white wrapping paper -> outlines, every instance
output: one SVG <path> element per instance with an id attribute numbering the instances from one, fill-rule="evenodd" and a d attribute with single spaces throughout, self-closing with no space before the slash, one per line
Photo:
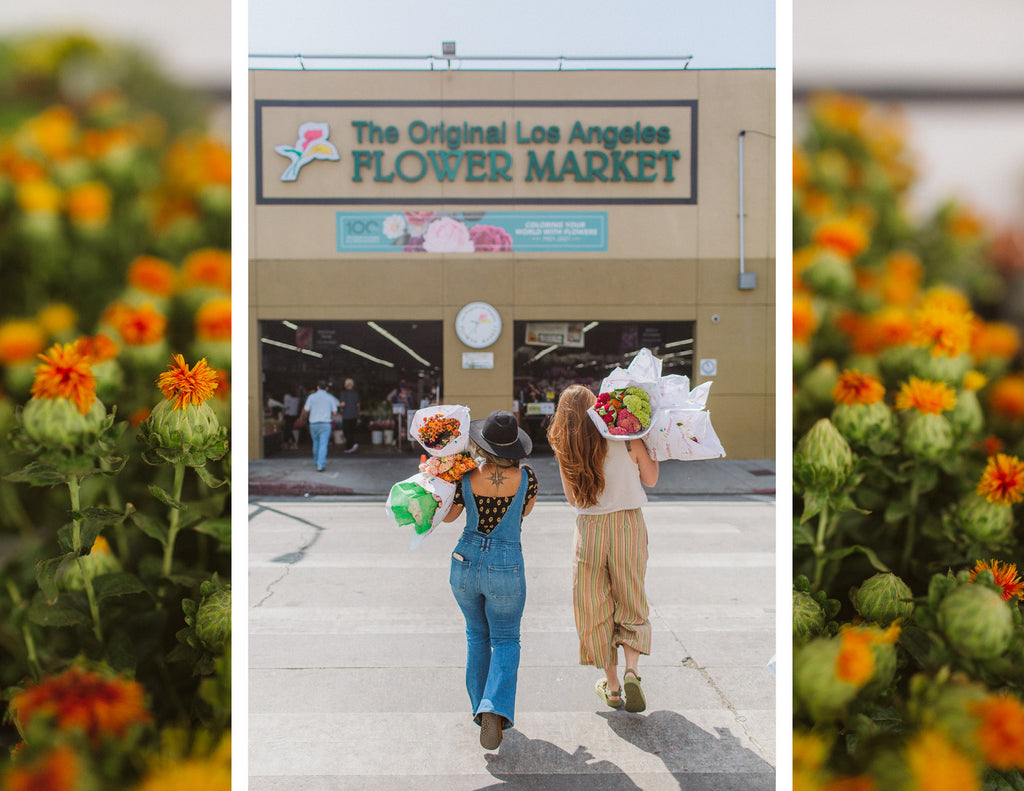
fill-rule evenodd
<path id="1" fill-rule="evenodd" d="M 399 527 L 412 527 L 414 531 L 410 549 L 416 549 L 424 538 L 428 535 L 439 525 L 450 510 L 454 499 L 457 484 L 420 472 L 395 484 L 392 488 L 393 493 L 399 483 L 414 483 L 420 486 L 426 491 L 439 498 L 440 502 L 432 518 L 429 529 L 422 533 L 415 532 L 415 525 L 410 522 L 400 523 L 392 508 L 392 493 L 389 494 L 386 504 L 386 512 L 390 521 Z"/>
<path id="2" fill-rule="evenodd" d="M 469 442 L 468 432 L 470 421 L 470 413 L 468 407 L 460 405 L 438 405 L 417 410 L 410 419 L 408 432 L 410 439 L 420 444 L 432 456 L 444 456 L 453 455 L 468 450 Z M 419 436 L 419 430 L 429 418 L 436 415 L 445 418 L 453 418 L 459 420 L 459 435 L 441 448 L 432 448 L 423 444 Z"/>

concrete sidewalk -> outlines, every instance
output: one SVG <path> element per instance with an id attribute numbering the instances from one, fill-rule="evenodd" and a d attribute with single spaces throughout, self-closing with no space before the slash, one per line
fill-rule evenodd
<path id="1" fill-rule="evenodd" d="M 331 445 L 325 472 L 317 472 L 308 449 L 281 452 L 269 458 L 249 461 L 249 496 L 285 496 L 298 497 L 322 495 L 362 495 L 386 497 L 393 483 L 417 474 L 421 452 L 400 452 L 375 446 L 361 447 L 353 454 L 346 454 Z M 775 460 L 738 460 L 725 458 L 699 461 L 667 461 L 660 464 L 659 484 L 648 493 L 653 499 L 687 497 L 706 498 L 773 495 L 775 491 Z M 536 449 L 527 462 L 538 476 L 541 499 L 547 496 L 562 497 L 557 461 L 549 449 Z"/>
<path id="2" fill-rule="evenodd" d="M 573 513 L 563 502 L 539 502 L 522 529 L 528 592 L 522 627 L 522 653 L 515 728 L 507 731 L 499 751 L 482 750 L 464 686 L 465 624 L 448 586 L 449 557 L 464 520 L 437 528 L 416 550 L 409 550 L 410 534 L 386 520 L 383 503 L 344 498 L 274 499 L 251 497 L 249 531 L 249 788 L 253 791 L 323 791 L 342 789 L 417 791 L 524 790 L 767 791 L 775 786 L 775 683 L 766 666 L 775 649 L 774 554 L 775 537 L 774 502 L 770 496 L 749 495 L 724 501 L 661 501 L 645 506 L 650 552 L 647 585 L 654 635 L 652 654 L 639 664 L 649 708 L 639 715 L 607 709 L 592 691 L 601 670 L 579 666 L 570 590 Z"/>

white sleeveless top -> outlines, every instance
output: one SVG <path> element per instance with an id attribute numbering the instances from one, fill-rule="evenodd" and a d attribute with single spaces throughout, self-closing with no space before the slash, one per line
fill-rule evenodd
<path id="1" fill-rule="evenodd" d="M 605 440 L 608 448 L 604 463 L 604 487 L 596 505 L 586 508 L 575 508 L 576 512 L 582 514 L 604 514 L 624 510 L 639 508 L 648 502 L 646 492 L 641 484 L 638 466 L 626 450 L 624 440 Z"/>

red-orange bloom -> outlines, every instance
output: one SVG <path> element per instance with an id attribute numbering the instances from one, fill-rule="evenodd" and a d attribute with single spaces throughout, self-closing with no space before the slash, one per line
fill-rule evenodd
<path id="1" fill-rule="evenodd" d="M 96 398 L 96 382 L 90 366 L 90 361 L 79 352 L 73 344 L 56 344 L 47 353 L 38 356 L 43 362 L 37 366 L 31 392 L 34 397 L 48 399 L 65 399 L 73 402 L 81 414 L 87 414 Z"/>
<path id="2" fill-rule="evenodd" d="M 231 341 L 231 300 L 227 298 L 217 298 L 203 304 L 196 313 L 195 320 L 196 337 L 200 340 L 221 341 Z"/>
<path id="3" fill-rule="evenodd" d="M 143 255 L 135 258 L 129 266 L 127 274 L 127 281 L 129 285 L 141 291 L 163 297 L 170 296 L 174 292 L 177 275 L 175 268 L 167 261 L 153 256 Z"/>
<path id="4" fill-rule="evenodd" d="M 9 769 L 3 787 L 4 791 L 74 791 L 78 786 L 78 780 L 81 772 L 79 761 L 72 749 L 66 746 L 59 746 L 32 763 L 17 762 Z"/>
<path id="5" fill-rule="evenodd" d="M 885 349 L 905 344 L 910 340 L 913 330 L 912 324 L 906 311 L 900 308 L 888 307 L 867 316 L 860 322 L 856 333 L 851 339 L 855 353 L 875 354 Z"/>
<path id="6" fill-rule="evenodd" d="M 988 396 L 989 405 L 993 412 L 1002 417 L 1011 420 L 1018 420 L 1024 417 L 1024 374 L 1014 373 L 1001 378 L 992 384 Z"/>
<path id="7" fill-rule="evenodd" d="M 895 251 L 886 259 L 884 273 L 880 286 L 882 297 L 889 304 L 905 306 L 911 304 L 918 293 L 923 277 L 924 269 L 919 257 L 907 251 Z"/>
<path id="8" fill-rule="evenodd" d="M 229 292 L 231 287 L 231 258 L 228 252 L 211 248 L 205 248 L 196 251 L 187 256 L 183 263 L 182 283 L 187 287 L 208 286 L 222 289 Z"/>
<path id="9" fill-rule="evenodd" d="M 1024 768 L 1024 707 L 1018 699 L 1009 695 L 989 695 L 983 700 L 972 704 L 972 711 L 979 717 L 980 721 L 975 733 L 985 761 L 988 765 L 1000 770 L 1007 770 L 1015 768 Z"/>
<path id="10" fill-rule="evenodd" d="M 72 667 L 60 675 L 50 678 L 15 695 L 11 701 L 11 707 L 25 727 L 37 717 L 52 719 L 60 731 L 82 730 L 94 742 L 108 736 L 122 738 L 133 725 L 149 723 L 152 718 L 144 704 L 144 692 L 141 684 L 122 678 L 106 678 L 97 673 L 76 667 Z"/>
<path id="11" fill-rule="evenodd" d="M 818 321 L 811 298 L 795 295 L 793 299 L 793 342 L 808 342 L 816 329 Z"/>
<path id="12" fill-rule="evenodd" d="M 147 303 L 137 308 L 127 305 L 119 305 L 107 312 L 113 323 L 126 345 L 133 346 L 146 345 L 158 342 L 163 338 L 167 319 Z"/>
<path id="13" fill-rule="evenodd" d="M 66 197 L 66 209 L 72 222 L 85 226 L 95 227 L 105 225 L 109 219 L 111 212 L 112 195 L 110 190 L 103 182 L 87 182 L 75 186 L 68 190 Z"/>
<path id="14" fill-rule="evenodd" d="M 982 361 L 992 358 L 1012 359 L 1021 348 L 1021 341 L 1020 332 L 1012 325 L 1001 322 L 985 322 L 981 320 L 976 320 L 973 325 L 973 329 L 971 341 L 971 352 L 976 360 Z"/>
<path id="15" fill-rule="evenodd" d="M 970 579 L 972 583 L 980 572 L 988 570 L 992 573 L 995 581 L 1002 589 L 1002 598 L 1008 602 L 1015 597 L 1024 601 L 1024 585 L 1019 578 L 1016 565 L 1012 563 L 1007 563 L 997 560 L 988 561 L 979 560 L 972 571 Z"/>
<path id="16" fill-rule="evenodd" d="M 94 336 L 82 336 L 75 340 L 75 349 L 93 365 L 116 358 L 120 348 L 117 343 L 104 333 L 99 333 Z"/>
<path id="17" fill-rule="evenodd" d="M 973 315 L 968 311 L 954 311 L 941 306 L 930 305 L 917 311 L 914 316 L 914 342 L 919 345 L 930 346 L 933 356 L 945 355 L 951 357 L 957 356 L 967 351 L 971 341 Z"/>
<path id="18" fill-rule="evenodd" d="M 884 386 L 878 378 L 870 374 L 866 374 L 854 369 L 849 369 L 841 373 L 832 391 L 832 397 L 837 403 L 849 405 L 860 404 L 867 405 L 877 403 L 883 400 L 885 392 Z"/>
<path id="19" fill-rule="evenodd" d="M 166 399 L 173 401 L 174 409 L 183 409 L 190 404 L 198 406 L 211 397 L 218 385 L 218 378 L 216 372 L 208 366 L 205 358 L 199 360 L 191 370 L 181 354 L 175 354 L 168 370 L 159 376 L 157 382 Z"/>
<path id="20" fill-rule="evenodd" d="M 869 776 L 859 776 L 841 777 L 828 781 L 821 787 L 821 791 L 876 791 L 877 789 L 874 779 Z"/>
<path id="21" fill-rule="evenodd" d="M 896 408 L 901 410 L 914 409 L 926 414 L 939 414 L 954 407 L 956 402 L 955 391 L 944 383 L 924 380 L 911 376 L 908 382 L 903 383 L 895 401 Z"/>
<path id="22" fill-rule="evenodd" d="M 874 656 L 871 649 L 874 639 L 871 633 L 863 630 L 852 628 L 843 630 L 841 637 L 841 646 L 835 662 L 835 670 L 837 679 L 859 686 L 866 684 L 874 672 Z"/>
<path id="23" fill-rule="evenodd" d="M 989 459 L 977 487 L 977 494 L 984 496 L 989 502 L 1004 505 L 1020 502 L 1024 497 L 1024 465 L 1019 458 L 1000 453 Z"/>
<path id="24" fill-rule="evenodd" d="M 867 249 L 869 241 L 868 235 L 861 222 L 848 218 L 823 222 L 814 231 L 812 237 L 815 243 L 852 259 Z"/>

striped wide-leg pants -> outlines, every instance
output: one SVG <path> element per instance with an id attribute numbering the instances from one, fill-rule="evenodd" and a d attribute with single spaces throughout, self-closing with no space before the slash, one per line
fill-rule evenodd
<path id="1" fill-rule="evenodd" d="M 648 556 L 648 538 L 642 511 L 638 508 L 599 515 L 579 514 L 576 521 L 572 583 L 575 620 L 580 642 L 580 664 L 603 668 L 617 662 L 617 645 L 627 645 L 646 655 L 650 653 L 651 631 L 644 582 Z"/>

